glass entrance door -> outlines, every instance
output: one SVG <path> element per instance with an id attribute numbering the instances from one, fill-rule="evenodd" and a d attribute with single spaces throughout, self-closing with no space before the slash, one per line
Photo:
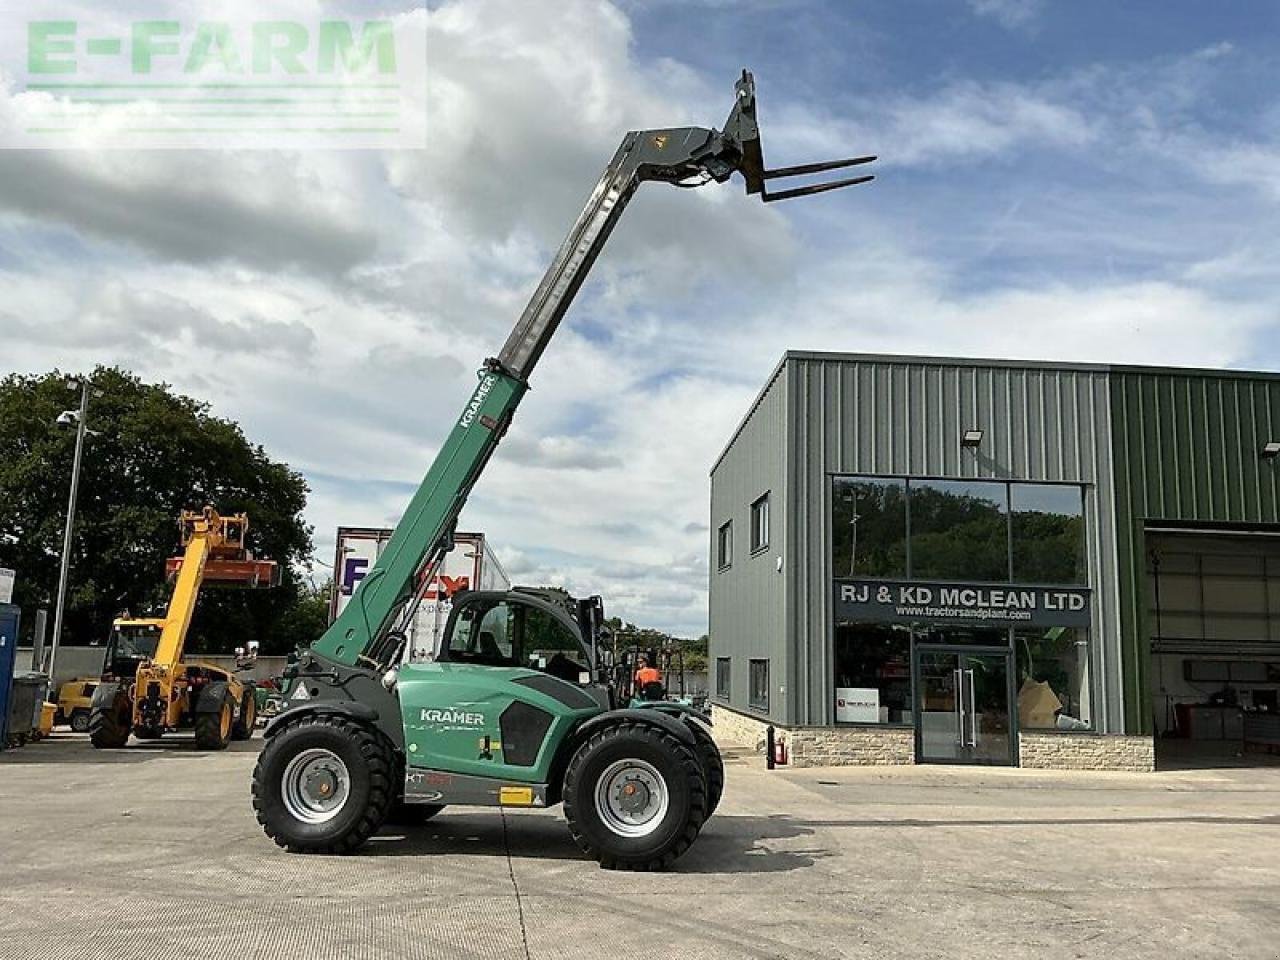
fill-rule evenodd
<path id="1" fill-rule="evenodd" d="M 916 733 L 918 762 L 961 763 L 1008 765 L 1013 763 L 1013 740 L 1010 705 L 1012 698 L 1009 652 L 1005 650 L 934 648 L 921 646 L 916 651 L 916 671 L 918 717 Z"/>

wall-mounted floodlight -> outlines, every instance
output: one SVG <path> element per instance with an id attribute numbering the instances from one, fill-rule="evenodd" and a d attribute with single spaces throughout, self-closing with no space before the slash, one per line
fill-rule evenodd
<path id="1" fill-rule="evenodd" d="M 1262 447 L 1260 451 L 1260 456 L 1264 459 L 1273 460 L 1280 455 L 1280 441 L 1268 441 Z"/>
<path id="2" fill-rule="evenodd" d="M 982 442 L 984 435 L 984 431 L 980 429 L 969 429 L 964 432 L 961 439 L 961 443 L 962 447 L 971 448 L 977 448 Z"/>

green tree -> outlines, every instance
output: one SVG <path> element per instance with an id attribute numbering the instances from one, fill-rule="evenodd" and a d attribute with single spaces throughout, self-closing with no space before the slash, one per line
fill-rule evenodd
<path id="1" fill-rule="evenodd" d="M 290 647 L 281 627 L 295 633 L 302 614 L 293 612 L 304 595 L 294 567 L 312 555 L 311 529 L 301 519 L 308 489 L 301 475 L 248 440 L 236 423 L 213 416 L 206 403 L 174 393 L 167 384 L 148 384 L 119 368 L 97 368 L 90 378 L 97 395 L 91 400 L 89 425 L 98 435 L 87 437 L 73 542 L 63 642 L 83 644 L 105 639 L 112 619 L 126 609 L 137 616 L 162 612 L 169 593 L 162 574 L 165 558 L 178 552 L 178 512 L 210 504 L 223 513 L 247 512 L 250 518 L 249 543 L 259 557 L 274 559 L 282 566 L 282 586 L 269 590 L 240 591 L 209 589 L 202 593 L 188 645 L 191 651 L 227 652 L 249 640 L 258 638 L 263 653 L 280 652 Z M 52 609 L 56 589 L 75 431 L 54 425 L 60 411 L 76 406 L 77 394 L 67 388 L 67 375 L 55 371 L 39 376 L 11 375 L 0 382 L 0 564 L 18 571 L 14 601 L 28 611 L 40 606 Z"/>
<path id="2" fill-rule="evenodd" d="M 320 636 L 328 626 L 329 607 L 333 586 L 331 578 L 318 586 L 310 582 L 303 581 L 299 583 L 297 599 L 294 605 L 284 611 L 275 625 L 270 653 L 286 653 L 300 646 L 309 644 Z"/>

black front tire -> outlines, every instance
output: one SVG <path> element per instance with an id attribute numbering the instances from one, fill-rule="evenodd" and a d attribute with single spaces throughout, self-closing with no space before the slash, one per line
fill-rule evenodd
<path id="1" fill-rule="evenodd" d="M 73 710 L 69 722 L 69 726 L 73 732 L 82 733 L 89 731 L 91 715 L 90 711 L 82 708 Z"/>
<path id="2" fill-rule="evenodd" d="M 195 742 L 198 748 L 205 750 L 223 750 L 228 746 L 232 735 L 234 715 L 234 702 L 224 682 L 210 683 L 200 692 L 194 719 Z"/>
<path id="3" fill-rule="evenodd" d="M 309 714 L 273 734 L 259 756 L 254 772 L 252 788 L 254 810 L 265 833 L 278 845 L 294 853 L 345 854 L 357 849 L 384 824 L 393 801 L 393 773 L 396 768 L 393 750 L 384 737 L 372 729 L 346 717 Z M 336 814 L 322 822 L 309 822 L 294 815 L 285 801 L 285 781 L 291 762 L 308 752 L 325 751 L 337 757 L 345 767 L 349 779 L 346 798 Z"/>
<path id="4" fill-rule="evenodd" d="M 564 809 L 571 833 L 581 849 L 607 869 L 658 870 L 667 868 L 693 843 L 706 816 L 707 803 L 706 786 L 701 760 L 695 751 L 663 728 L 642 722 L 626 721 L 603 727 L 581 744 L 568 764 L 563 791 Z M 639 760 L 657 773 L 667 794 L 666 813 L 642 835 L 626 835 L 610 825 L 602 814 L 599 801 L 600 786 L 612 767 L 631 759 Z"/>
<path id="5" fill-rule="evenodd" d="M 717 808 L 723 793 L 725 777 L 723 758 L 709 731 L 698 722 L 690 722 L 686 724 L 693 733 L 697 742 L 697 751 L 702 762 L 707 784 L 707 802 L 706 819 L 710 818 Z"/>
<path id="6" fill-rule="evenodd" d="M 128 743 L 132 718 L 132 704 L 126 691 L 118 688 L 107 703 L 99 703 L 95 697 L 95 705 L 91 708 L 88 726 L 91 742 L 96 749 L 116 749 L 124 747 Z"/>
<path id="7" fill-rule="evenodd" d="M 257 721 L 257 705 L 254 687 L 250 685 L 245 687 L 241 698 L 239 718 L 235 722 L 232 730 L 231 739 L 239 741 L 247 740 L 252 737 Z"/>

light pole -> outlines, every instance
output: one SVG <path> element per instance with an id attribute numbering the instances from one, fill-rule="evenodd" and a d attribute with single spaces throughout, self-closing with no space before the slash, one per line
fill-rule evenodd
<path id="1" fill-rule="evenodd" d="M 56 423 L 62 425 L 76 424 L 76 438 L 57 594 L 56 599 L 53 631 L 51 640 L 48 671 L 50 688 L 54 688 L 55 662 L 61 636 L 72 543 L 73 528 L 81 469 L 84 440 L 87 432 L 87 416 L 91 386 L 88 379 L 84 378 L 79 381 L 81 392 L 79 411 L 65 410 L 58 416 Z M 76 381 L 72 381 L 72 389 Z"/>
<path id="2" fill-rule="evenodd" d="M 851 529 L 851 545 L 849 563 L 849 577 L 855 576 L 856 570 L 857 546 L 857 526 L 860 516 L 857 512 L 857 503 L 858 497 L 856 488 L 846 494 L 844 498 L 850 505 L 851 517 L 850 521 Z"/>

